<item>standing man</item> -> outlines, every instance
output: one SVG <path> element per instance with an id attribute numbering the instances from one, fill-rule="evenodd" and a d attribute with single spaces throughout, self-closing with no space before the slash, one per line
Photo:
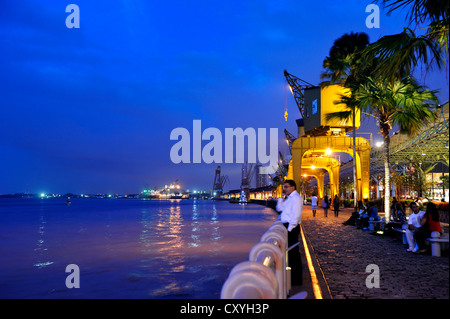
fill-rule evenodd
<path id="1" fill-rule="evenodd" d="M 286 180 L 283 187 L 283 193 L 286 194 L 286 198 L 279 198 L 277 203 L 276 210 L 281 213 L 281 221 L 288 230 L 288 248 L 299 242 L 300 226 L 303 208 L 302 198 L 296 190 L 296 183 L 292 180 Z M 295 247 L 288 252 L 289 265 L 291 268 L 291 281 L 292 285 L 302 285 L 302 265 L 299 247 Z"/>

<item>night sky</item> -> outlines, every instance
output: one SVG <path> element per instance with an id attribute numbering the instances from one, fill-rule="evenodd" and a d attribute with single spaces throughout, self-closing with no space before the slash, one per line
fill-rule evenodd
<path id="1" fill-rule="evenodd" d="M 170 141 L 170 131 L 181 126 L 192 132 L 193 119 L 202 120 L 202 129 L 214 127 L 224 132 L 225 128 L 278 128 L 280 150 L 285 154 L 288 150 L 283 140 L 285 128 L 297 135 L 295 120 L 300 117 L 295 101 L 288 91 L 283 69 L 313 84 L 319 84 L 323 60 L 336 39 L 348 32 L 367 32 L 372 43 L 384 35 L 401 32 L 406 25 L 404 10 L 387 17 L 382 8 L 380 29 L 368 29 L 364 23 L 368 14 L 364 8 L 373 1 L 301 1 L 297 0 L 275 1 L 196 1 L 89 1 L 77 0 L 31 1 L 1 0 L 0 5 L 0 194 L 21 192 L 40 193 L 139 193 L 147 183 L 150 187 L 166 185 L 179 178 L 183 188 L 211 190 L 217 165 L 231 178 L 225 189 L 237 189 L 240 184 L 240 164 L 174 164 L 170 159 L 170 150 L 176 141 Z M 441 89 L 440 102 L 448 101 L 448 79 L 445 71 L 425 73 L 422 68 L 415 73 L 430 89 Z M 67 29 L 65 7 L 72 2 L 80 7 L 80 29 Z M 373 124 L 366 120 L 364 130 L 375 132 L 374 139 L 380 139 Z M 284 118 L 286 100 L 289 115 L 287 123 Z"/>

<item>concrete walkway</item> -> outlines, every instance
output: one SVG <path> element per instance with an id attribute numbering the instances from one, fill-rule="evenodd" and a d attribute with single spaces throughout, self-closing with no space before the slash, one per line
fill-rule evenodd
<path id="1" fill-rule="evenodd" d="M 407 247 L 403 245 L 400 234 L 395 239 L 385 235 L 375 235 L 352 226 L 345 226 L 341 224 L 350 217 L 352 209 L 348 208 L 340 212 L 338 218 L 334 217 L 334 212 L 329 210 L 327 219 L 324 215 L 323 210 L 319 207 L 316 217 L 312 217 L 311 206 L 304 206 L 302 221 L 302 228 L 321 291 L 323 299 L 425 299 L 430 298 L 449 299 L 449 259 L 447 253 L 440 257 L 433 257 L 429 255 L 419 255 L 406 251 Z M 308 291 L 308 299 L 315 298 L 312 289 L 310 272 L 305 257 L 305 248 L 301 247 L 303 266 L 304 284 L 300 287 L 294 287 L 293 292 Z M 375 283 L 373 269 L 379 268 L 379 288 L 368 288 L 365 282 Z"/>

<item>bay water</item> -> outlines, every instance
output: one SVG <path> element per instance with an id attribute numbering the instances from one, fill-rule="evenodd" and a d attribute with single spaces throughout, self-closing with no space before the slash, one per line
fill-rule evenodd
<path id="1" fill-rule="evenodd" d="M 56 198 L 37 199 L 17 198 L 0 198 L 0 298 L 114 298 L 179 298 L 194 299 L 207 298 L 212 299 L 220 297 L 220 290 L 232 267 L 238 263 L 247 260 L 249 252 L 276 218 L 274 210 L 255 204 L 242 205 L 219 201 L 191 199 L 175 200 L 112 199 L 76 198 L 71 200 L 71 205 L 65 205 L 65 200 Z M 67 288 L 66 279 L 71 273 L 66 271 L 66 265 L 76 264 L 80 271 L 80 288 Z"/>

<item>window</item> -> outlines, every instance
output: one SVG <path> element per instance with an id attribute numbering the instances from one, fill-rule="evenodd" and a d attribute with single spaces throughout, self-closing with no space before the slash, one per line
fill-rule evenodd
<path id="1" fill-rule="evenodd" d="M 316 99 L 312 101 L 312 115 L 316 114 L 317 112 L 317 99 Z"/>

